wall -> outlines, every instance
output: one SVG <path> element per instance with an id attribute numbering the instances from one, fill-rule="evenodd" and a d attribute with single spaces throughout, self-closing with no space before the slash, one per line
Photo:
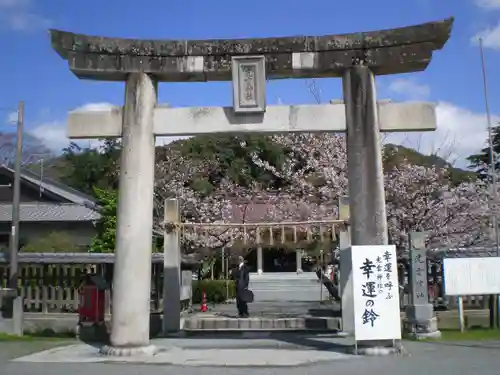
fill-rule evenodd
<path id="1" fill-rule="evenodd" d="M 32 239 L 46 235 L 53 231 L 62 232 L 66 232 L 73 238 L 76 245 L 89 246 L 96 232 L 95 228 L 91 222 L 34 222 L 32 223 L 21 223 L 20 228 L 20 239 L 21 243 L 25 243 Z M 3 236 L 0 235 L 0 246 L 8 246 L 8 233 L 10 233 L 10 223 L 0 223 L 0 232 Z"/>

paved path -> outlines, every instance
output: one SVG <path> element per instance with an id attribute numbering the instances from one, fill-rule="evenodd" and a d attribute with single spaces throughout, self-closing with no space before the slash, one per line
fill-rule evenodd
<path id="1" fill-rule="evenodd" d="M 371 357 L 351 356 L 340 352 L 336 339 L 325 337 L 285 337 L 281 339 L 168 339 L 158 340 L 154 343 L 164 348 L 166 354 L 162 357 L 174 365 L 152 361 L 148 364 L 122 363 L 96 363 L 92 358 L 80 359 L 81 363 L 17 362 L 8 361 L 8 357 L 24 355 L 31 351 L 39 350 L 40 343 L 36 344 L 29 342 L 0 344 L 1 361 L 0 374 L 5 375 L 77 375 L 81 374 L 106 375 L 150 374 L 195 375 L 234 375 L 238 374 L 259 375 L 273 374 L 280 375 L 322 375 L 328 373 L 343 375 L 355 374 L 386 375 L 420 375 L 424 373 L 431 373 L 443 375 L 500 374 L 500 342 L 476 343 L 427 343 L 407 342 L 403 343 L 411 356 L 393 357 Z M 280 367 L 285 360 L 293 361 L 294 367 Z M 71 347 L 63 349 L 61 360 L 65 358 L 64 353 L 71 354 Z M 36 360 L 36 357 L 28 357 L 24 360 Z M 65 360 L 75 360 L 67 355 Z M 56 345 L 52 342 L 46 345 Z"/>
<path id="2" fill-rule="evenodd" d="M 0 341 L 0 374 L 4 375 L 1 369 L 5 363 L 14 358 L 53 348 L 56 347 L 73 344 L 78 341 L 72 339 L 64 340 L 49 340 L 38 339 L 31 341 L 27 340 L 13 341 Z"/>

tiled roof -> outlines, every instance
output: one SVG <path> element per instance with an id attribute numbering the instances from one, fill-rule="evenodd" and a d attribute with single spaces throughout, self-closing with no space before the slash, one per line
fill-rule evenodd
<path id="1" fill-rule="evenodd" d="M 83 193 L 64 184 L 45 178 L 40 181 L 40 176 L 33 172 L 22 168 L 20 178 L 26 182 L 34 185 L 43 190 L 46 190 L 70 202 L 77 204 L 83 204 L 86 202 L 96 203 L 93 198 Z M 0 167 L 5 172 L 12 176 L 14 175 L 14 170 L 5 165 L 1 165 Z"/>
<path id="2" fill-rule="evenodd" d="M 58 221 L 63 221 L 67 222 L 74 221 L 90 221 L 97 220 L 101 217 L 99 213 L 83 205 L 73 204 L 68 204 L 36 203 L 23 203 L 20 207 L 20 222 L 35 222 Z M 0 204 L 0 222 L 10 222 L 12 219 L 12 204 Z"/>
<path id="3" fill-rule="evenodd" d="M 273 208 L 273 204 L 260 202 L 256 203 L 252 202 L 248 203 L 242 204 L 233 203 L 227 211 L 223 211 L 223 220 L 227 222 L 234 223 L 255 223 L 265 221 L 269 221 L 270 212 Z"/>
<path id="4" fill-rule="evenodd" d="M 301 221 L 319 219 L 336 218 L 335 210 L 335 206 L 323 206 L 313 203 L 295 202 L 285 198 L 274 197 L 266 202 L 265 200 L 248 201 L 234 201 L 228 209 L 223 211 L 222 218 L 225 222 L 232 223 L 252 223 L 276 221 Z"/>

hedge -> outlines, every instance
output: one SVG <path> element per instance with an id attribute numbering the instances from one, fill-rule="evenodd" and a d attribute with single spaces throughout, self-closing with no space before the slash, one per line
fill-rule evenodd
<path id="1" fill-rule="evenodd" d="M 233 299 L 236 295 L 236 291 L 235 282 L 232 280 L 227 282 L 226 280 L 202 280 L 200 281 L 193 281 L 193 293 L 192 302 L 196 304 L 201 302 L 202 296 L 202 292 L 205 291 L 208 304 L 209 303 L 222 303 L 226 301 L 226 282 L 228 285 L 228 299 Z"/>

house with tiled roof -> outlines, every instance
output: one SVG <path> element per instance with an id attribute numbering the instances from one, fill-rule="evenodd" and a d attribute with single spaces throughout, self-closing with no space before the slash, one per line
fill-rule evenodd
<path id="1" fill-rule="evenodd" d="M 20 178 L 21 182 L 20 231 L 20 247 L 32 240 L 53 232 L 64 232 L 72 237 L 76 246 L 87 247 L 95 234 L 95 223 L 100 218 L 95 201 L 89 196 L 58 182 L 43 178 L 37 174 L 27 170 L 22 170 Z M 11 229 L 14 170 L 4 165 L 0 165 L 0 247 L 8 246 L 9 236 Z"/>

